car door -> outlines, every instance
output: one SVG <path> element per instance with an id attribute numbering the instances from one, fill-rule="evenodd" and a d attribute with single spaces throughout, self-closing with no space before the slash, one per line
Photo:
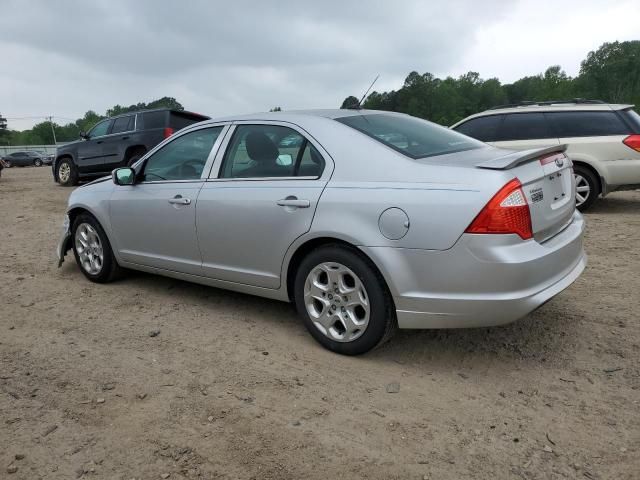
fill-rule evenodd
<path id="1" fill-rule="evenodd" d="M 209 171 L 214 154 L 222 138 L 226 125 L 198 127 L 177 135 L 150 155 L 139 168 L 134 185 L 115 187 L 110 200 L 110 214 L 115 247 L 123 261 L 139 265 L 197 275 L 201 275 L 201 256 L 196 235 L 196 200 L 205 178 Z"/>
<path id="2" fill-rule="evenodd" d="M 109 135 L 104 138 L 103 149 L 103 166 L 104 171 L 109 171 L 120 166 L 124 166 L 122 163 L 127 146 L 131 145 L 131 135 L 135 129 L 135 114 L 115 118 Z"/>
<path id="3" fill-rule="evenodd" d="M 100 122 L 93 127 L 88 133 L 84 141 L 79 143 L 78 148 L 78 157 L 76 162 L 79 170 L 82 173 L 104 172 L 105 139 L 111 128 L 113 121 L 111 118 Z"/>
<path id="4" fill-rule="evenodd" d="M 547 119 L 543 113 L 539 112 L 524 112 L 520 113 L 506 113 L 498 129 L 496 140 L 488 143 L 494 146 L 514 150 L 524 150 L 549 146 L 559 145 L 559 140 L 555 135 Z"/>
<path id="5" fill-rule="evenodd" d="M 274 289 L 280 287 L 280 274 L 284 256 L 294 240 L 309 230 L 321 194 L 331 174 L 333 165 L 327 154 L 302 130 L 288 124 L 274 122 L 242 123 L 234 126 L 226 141 L 226 149 L 220 151 L 212 170 L 212 177 L 204 185 L 199 195 L 196 216 L 198 238 L 203 260 L 203 271 L 206 276 L 220 280 Z"/>

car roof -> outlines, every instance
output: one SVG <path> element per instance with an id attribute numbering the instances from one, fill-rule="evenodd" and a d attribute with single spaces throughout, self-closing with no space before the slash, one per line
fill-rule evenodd
<path id="1" fill-rule="evenodd" d="M 495 108 L 474 114 L 467 117 L 453 125 L 453 127 L 473 118 L 510 113 L 552 112 L 563 111 L 616 111 L 634 107 L 634 104 L 618 104 L 596 103 L 560 103 L 552 104 L 538 104 L 524 105 L 501 108 Z"/>
<path id="2" fill-rule="evenodd" d="M 336 119 L 351 116 L 356 116 L 366 114 L 380 114 L 405 115 L 394 112 L 362 109 L 358 110 L 352 109 L 312 109 L 308 110 L 298 110 L 271 112 L 263 112 L 220 117 L 211 119 L 209 123 L 227 122 L 236 121 L 249 121 L 253 120 L 260 121 L 282 121 L 294 123 L 303 119 L 318 118 Z"/>

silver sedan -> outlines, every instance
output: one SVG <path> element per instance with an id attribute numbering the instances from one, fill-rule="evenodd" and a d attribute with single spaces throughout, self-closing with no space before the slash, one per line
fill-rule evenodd
<path id="1" fill-rule="evenodd" d="M 498 149 L 429 122 L 402 114 L 361 110 L 325 110 L 319 111 L 266 113 L 210 120 L 191 126 L 168 138 L 130 168 L 116 169 L 111 176 L 76 189 L 70 197 L 63 235 L 57 251 L 60 264 L 70 248 L 86 278 L 99 284 L 116 278 L 125 267 L 294 303 L 312 337 L 329 349 L 344 354 L 362 354 L 387 340 L 397 328 L 452 328 L 500 325 L 525 316 L 570 285 L 587 264 L 582 242 L 584 223 L 575 206 L 572 165 L 561 147 L 515 152 Z"/>

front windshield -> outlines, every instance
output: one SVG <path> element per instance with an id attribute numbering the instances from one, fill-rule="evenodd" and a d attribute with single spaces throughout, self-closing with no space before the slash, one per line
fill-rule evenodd
<path id="1" fill-rule="evenodd" d="M 369 113 L 338 118 L 336 120 L 363 133 L 397 151 L 414 159 L 463 151 L 484 147 L 483 143 L 459 133 L 427 121 L 406 115 L 376 114 Z"/>

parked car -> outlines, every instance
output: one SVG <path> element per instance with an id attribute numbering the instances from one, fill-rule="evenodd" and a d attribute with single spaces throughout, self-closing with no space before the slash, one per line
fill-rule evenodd
<path id="1" fill-rule="evenodd" d="M 599 195 L 604 196 L 615 190 L 640 187 L 640 115 L 633 110 L 633 105 L 608 104 L 600 101 L 575 99 L 570 101 L 532 102 L 495 108 L 466 118 L 450 128 L 495 146 L 517 150 L 553 145 L 567 144 L 566 153 L 573 162 L 576 182 L 576 206 L 583 211 L 591 207 Z"/>
<path id="2" fill-rule="evenodd" d="M 3 159 L 4 163 L 7 168 L 10 168 L 14 166 L 24 167 L 25 166 L 36 166 L 38 167 L 44 165 L 44 158 L 46 154 L 43 154 L 39 152 L 31 151 L 18 151 L 4 156 Z"/>
<path id="3" fill-rule="evenodd" d="M 81 140 L 58 147 L 52 169 L 54 180 L 64 186 L 76 185 L 80 179 L 102 176 L 111 172 L 114 168 L 131 165 L 164 139 L 183 128 L 210 118 L 196 113 L 166 109 L 156 109 L 125 114 L 100 121 L 87 133 L 81 132 Z"/>
<path id="4" fill-rule="evenodd" d="M 42 161 L 44 165 L 52 165 L 55 155 L 53 154 L 49 154 L 45 152 L 39 151 L 33 151 L 35 152 L 41 156 Z"/>
<path id="5" fill-rule="evenodd" d="M 77 264 L 88 279 L 99 283 L 111 281 L 125 267 L 294 303 L 310 334 L 328 349 L 345 354 L 361 354 L 385 341 L 399 328 L 450 328 L 500 325 L 523 317 L 569 286 L 582 272 L 587 261 L 582 246 L 584 220 L 575 207 L 573 167 L 560 146 L 517 152 L 495 148 L 446 128 L 406 115 L 379 111 L 323 110 L 239 116 L 199 123 L 167 139 L 131 167 L 115 169 L 111 176 L 72 191 L 57 255 L 61 264 L 68 249 L 73 249 Z"/>

